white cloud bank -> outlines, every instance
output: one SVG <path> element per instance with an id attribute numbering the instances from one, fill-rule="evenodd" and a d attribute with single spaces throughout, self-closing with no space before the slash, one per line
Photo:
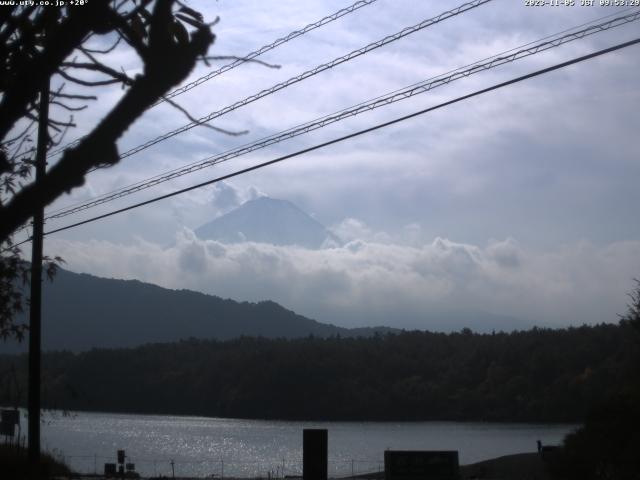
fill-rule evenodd
<path id="1" fill-rule="evenodd" d="M 343 224 L 343 235 L 348 228 L 368 234 L 370 239 L 352 240 L 343 247 L 318 250 L 250 243 L 226 245 L 213 241 L 200 241 L 188 228 L 178 233 L 175 244 L 167 248 L 139 239 L 127 246 L 105 241 L 78 242 L 56 239 L 48 240 L 48 253 L 66 257 L 70 270 L 108 277 L 133 278 L 171 288 L 185 288 L 240 300 L 254 301 L 271 299 L 303 315 L 344 326 L 385 325 L 409 328 L 456 330 L 464 326 L 479 330 L 528 328 L 533 325 L 560 326 L 617 321 L 616 314 L 625 312 L 626 295 L 640 271 L 640 241 L 619 242 L 600 247 L 584 242 L 541 253 L 527 250 L 512 239 L 491 242 L 485 246 L 463 244 L 440 238 L 421 245 L 392 243 L 389 237 L 371 232 L 366 225 L 352 219 Z M 413 235 L 420 226 L 412 225 L 406 230 Z"/>

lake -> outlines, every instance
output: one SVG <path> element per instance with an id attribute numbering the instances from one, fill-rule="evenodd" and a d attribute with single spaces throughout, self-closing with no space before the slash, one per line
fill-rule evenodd
<path id="1" fill-rule="evenodd" d="M 507 454 L 536 451 L 536 439 L 546 444 L 557 444 L 575 425 L 453 422 L 326 422 L 270 421 L 177 416 L 166 416 L 72 412 L 69 417 L 57 412 L 46 412 L 42 426 L 42 447 L 62 458 L 75 470 L 85 473 L 102 472 L 104 462 L 116 463 L 116 449 L 125 449 L 128 462 L 135 463 L 137 471 L 144 476 L 160 475 L 171 476 L 171 460 L 177 476 L 244 476 L 277 476 L 301 474 L 303 428 L 327 428 L 329 437 L 329 471 L 334 477 L 383 470 L 383 455 L 385 449 L 421 449 L 458 450 L 462 465 Z M 26 423 L 23 418 L 22 432 L 26 432 Z"/>

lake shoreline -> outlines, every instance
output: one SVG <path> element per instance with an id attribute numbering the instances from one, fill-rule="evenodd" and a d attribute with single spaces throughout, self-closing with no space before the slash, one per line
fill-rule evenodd
<path id="1" fill-rule="evenodd" d="M 141 417 L 166 417 L 192 419 L 268 422 L 278 423 L 311 422 L 319 424 L 326 423 L 351 423 L 355 424 L 364 423 L 398 424 L 431 423 L 458 423 L 486 425 L 555 425 L 559 426 L 572 425 L 581 425 L 583 419 L 542 420 L 538 419 L 502 419 L 498 420 L 477 418 L 444 418 L 436 417 L 408 419 L 402 417 L 396 418 L 392 417 L 372 418 L 348 418 L 306 417 L 302 418 L 294 417 L 254 417 L 214 416 L 196 413 L 181 413 L 140 411 L 132 410 L 117 410 L 81 408 L 65 409 L 43 407 L 42 411 L 44 415 L 48 413 L 64 416 L 75 416 L 83 414 L 92 414 L 122 416 L 131 415 Z M 27 406 L 20 405 L 18 409 L 26 414 Z M 14 408 L 1 405 L 0 408 Z"/>

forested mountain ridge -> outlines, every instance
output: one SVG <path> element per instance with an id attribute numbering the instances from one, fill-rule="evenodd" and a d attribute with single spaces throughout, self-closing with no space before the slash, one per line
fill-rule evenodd
<path id="1" fill-rule="evenodd" d="M 375 328 L 349 329 L 318 322 L 295 313 L 272 301 L 254 303 L 240 302 L 187 290 L 173 290 L 134 280 L 108 279 L 59 269 L 54 281 L 43 283 L 43 350 L 57 350 L 84 351 L 93 348 L 133 347 L 147 343 L 172 342 L 187 338 L 213 339 L 224 340 L 246 335 L 261 336 L 271 338 L 294 338 L 312 335 L 323 337 L 338 335 L 347 336 L 370 335 L 379 330 Z M 18 343 L 11 340 L 7 342 L 0 341 L 0 353 L 18 353 L 26 350 L 27 342 Z M 381 333 L 392 329 L 380 328 Z M 26 322 L 26 315 L 18 321 Z"/>
<path id="2" fill-rule="evenodd" d="M 79 354 L 51 353 L 44 355 L 43 403 L 49 408 L 270 419 L 409 420 L 556 421 L 579 421 L 592 405 L 637 385 L 638 344 L 629 325 L 604 325 L 556 330 L 542 329 L 496 334 L 407 332 L 362 338 L 338 338 L 271 339 L 245 337 L 224 342 L 190 340 L 177 343 L 148 345 L 134 349 L 96 350 Z M 26 356 L 0 356 L 0 368 L 5 370 L 15 362 L 22 382 L 26 371 Z"/>

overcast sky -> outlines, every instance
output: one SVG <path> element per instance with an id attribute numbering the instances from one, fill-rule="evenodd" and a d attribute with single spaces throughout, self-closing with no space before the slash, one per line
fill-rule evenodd
<path id="1" fill-rule="evenodd" d="M 640 269 L 640 224 L 636 206 L 640 204 L 638 142 L 640 129 L 639 46 L 635 46 L 503 89 L 289 161 L 112 218 L 46 237 L 46 253 L 62 255 L 70 270 L 117 278 L 135 278 L 172 288 L 186 288 L 240 300 L 272 299 L 303 315 L 344 326 L 380 324 L 410 328 L 459 329 L 462 324 L 478 330 L 618 321 Z M 250 133 L 231 137 L 200 126 L 126 159 L 113 168 L 91 174 L 85 186 L 60 199 L 50 210 L 86 199 L 230 149 L 482 59 L 625 9 L 614 7 L 528 7 L 523 0 L 496 0 L 416 33 L 212 121 L 217 127 Z M 247 96 L 458 5 L 461 1 L 380 0 L 261 56 L 280 69 L 247 63 L 175 99 L 198 118 Z M 50 229 L 208 179 L 442 102 L 540 68 L 638 37 L 640 22 L 635 22 L 471 77 L 160 186 L 46 226 Z M 293 202 L 350 243 L 343 247 L 316 251 L 256 244 L 223 245 L 195 239 L 192 230 L 260 193 Z M 220 17 L 210 55 L 242 55 L 351 4 L 347 1 L 190 1 L 209 20 Z M 120 142 L 121 152 L 186 123 L 185 117 L 165 103 L 146 113 Z M 123 92 L 117 88 L 102 90 L 100 102 L 79 117 L 73 136 L 84 134 Z M 113 53 L 111 64 L 134 75 L 140 64 L 125 48 Z M 196 79 L 212 68 L 202 64 L 191 76 Z"/>

